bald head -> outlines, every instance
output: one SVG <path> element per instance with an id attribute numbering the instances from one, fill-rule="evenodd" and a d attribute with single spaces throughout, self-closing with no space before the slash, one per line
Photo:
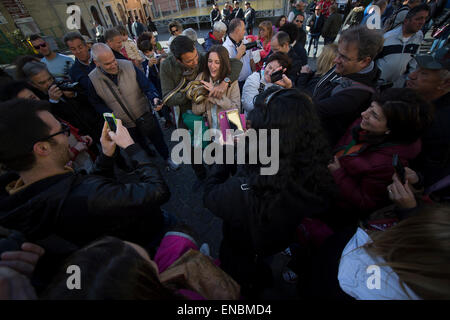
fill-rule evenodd
<path id="1" fill-rule="evenodd" d="M 111 48 L 107 45 L 103 43 L 97 43 L 92 46 L 91 53 L 96 66 L 100 68 L 104 71 L 110 74 L 114 74 L 114 75 L 118 73 L 118 65 L 115 57 L 113 53 Z"/>

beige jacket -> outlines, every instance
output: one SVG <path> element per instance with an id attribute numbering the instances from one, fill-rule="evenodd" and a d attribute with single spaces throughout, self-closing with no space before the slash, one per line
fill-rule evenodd
<path id="1" fill-rule="evenodd" d="M 119 66 L 118 81 L 118 86 L 101 71 L 97 67 L 89 73 L 89 77 L 98 95 L 113 112 L 117 118 L 122 120 L 123 124 L 126 128 L 137 127 L 134 121 L 145 113 L 149 111 L 149 101 L 140 88 L 136 78 L 136 72 L 132 62 L 127 60 L 117 59 L 117 62 Z M 129 112 L 134 119 L 129 118 L 107 86 L 104 81 L 108 82 L 126 107 Z"/>
<path id="2" fill-rule="evenodd" d="M 211 109 L 213 105 L 217 105 L 217 114 L 222 111 L 236 108 L 240 110 L 240 103 L 241 105 L 240 96 L 240 92 L 238 84 L 238 81 L 234 81 L 228 89 L 221 99 L 213 98 L 209 98 L 205 100 L 201 103 L 197 104 L 193 102 L 192 105 L 192 112 L 197 115 L 203 115 L 206 111 L 208 118 L 208 122 L 211 128 L 212 123 L 212 118 Z M 204 80 L 204 73 L 202 72 L 197 76 L 196 80 Z M 219 122 L 218 118 L 216 122 Z"/>
<path id="3" fill-rule="evenodd" d="M 143 59 L 140 54 L 139 51 L 139 50 L 135 42 L 130 39 L 127 39 L 129 40 L 123 42 L 123 46 L 125 49 L 130 60 L 131 59 L 139 62 L 143 61 Z"/>

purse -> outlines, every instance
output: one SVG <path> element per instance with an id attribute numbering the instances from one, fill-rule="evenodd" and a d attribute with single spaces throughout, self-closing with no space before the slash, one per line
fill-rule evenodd
<path id="1" fill-rule="evenodd" d="M 203 150 L 210 142 L 211 141 L 203 141 L 203 136 L 205 132 L 205 131 L 209 129 L 209 126 L 207 121 L 203 116 L 192 114 L 194 113 L 185 113 L 183 114 L 182 115 L 182 119 L 184 123 L 189 130 L 191 137 L 191 142 L 192 146 L 196 147 L 200 147 L 201 146 Z M 200 132 L 195 132 L 195 122 L 197 122 L 198 121 L 202 123 Z"/>
<path id="2" fill-rule="evenodd" d="M 138 118 L 133 117 L 125 106 L 120 98 L 111 86 L 106 80 L 103 80 L 125 113 L 135 123 L 137 128 L 141 135 L 145 137 L 150 135 L 153 131 L 158 129 L 158 125 L 155 118 L 151 112 L 147 112 Z"/>

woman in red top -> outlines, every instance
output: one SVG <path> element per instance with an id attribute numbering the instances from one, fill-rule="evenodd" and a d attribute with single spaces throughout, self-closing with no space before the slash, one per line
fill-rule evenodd
<path id="1" fill-rule="evenodd" d="M 431 122 L 432 118 L 431 106 L 411 89 L 388 89 L 375 98 L 368 109 L 361 114 L 361 118 L 356 120 L 341 139 L 336 147 L 334 161 L 328 166 L 340 191 L 339 207 L 351 209 L 346 211 L 360 214 L 367 213 L 390 204 L 387 187 L 391 183 L 394 170 L 392 163 L 393 155 L 397 153 L 401 163 L 406 166 L 408 161 L 414 159 L 419 153 L 421 149 L 420 137 Z"/>
<path id="2" fill-rule="evenodd" d="M 259 24 L 258 29 L 259 27 L 259 35 L 257 36 L 250 35 L 246 37 L 248 40 L 253 41 L 261 41 L 263 47 L 264 48 L 259 50 L 260 60 L 256 65 L 256 71 L 258 71 L 262 69 L 263 65 L 263 60 L 268 56 L 271 51 L 271 41 L 273 32 L 272 27 L 272 23 L 269 21 L 264 21 Z"/>

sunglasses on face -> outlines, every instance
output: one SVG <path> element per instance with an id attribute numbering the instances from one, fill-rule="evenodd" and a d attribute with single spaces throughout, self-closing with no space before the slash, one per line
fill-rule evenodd
<path id="1" fill-rule="evenodd" d="M 47 44 L 45 43 L 40 44 L 33 47 L 37 50 L 38 50 L 42 47 L 43 48 L 47 46 Z"/>
<path id="2" fill-rule="evenodd" d="M 171 30 L 171 34 L 173 35 L 179 30 L 177 29 L 173 30 Z"/>
<path id="3" fill-rule="evenodd" d="M 297 22 L 303 23 L 303 20 L 294 20 Z"/>

